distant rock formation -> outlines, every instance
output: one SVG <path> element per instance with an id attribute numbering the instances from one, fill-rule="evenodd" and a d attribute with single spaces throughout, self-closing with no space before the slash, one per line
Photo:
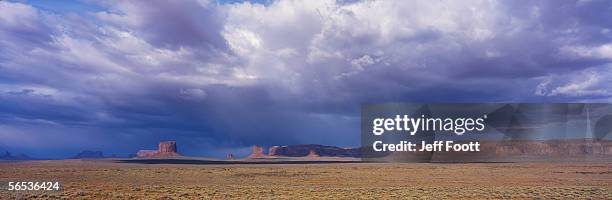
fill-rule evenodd
<path id="1" fill-rule="evenodd" d="M 612 156 L 612 141 L 600 140 L 596 141 L 587 139 L 574 139 L 572 140 L 557 140 L 535 141 L 513 140 L 509 141 L 505 141 L 497 145 L 495 151 L 497 157 L 514 156 L 546 156 L 565 157 L 588 156 Z"/>
<path id="2" fill-rule="evenodd" d="M 0 160 L 32 160 L 34 159 L 24 154 L 11 155 L 11 153 L 7 151 L 6 152 L 4 155 L 0 155 Z"/>
<path id="3" fill-rule="evenodd" d="M 277 151 L 279 147 L 280 146 L 273 146 L 269 148 L 268 155 L 273 156 L 277 155 Z"/>
<path id="4" fill-rule="evenodd" d="M 105 158 L 102 151 L 94 151 L 84 150 L 75 156 L 70 159 L 100 159 Z"/>
<path id="5" fill-rule="evenodd" d="M 252 154 L 248 157 L 251 158 L 265 158 L 266 156 L 263 152 L 263 147 L 255 145 L 255 146 L 252 147 Z"/>
<path id="6" fill-rule="evenodd" d="M 314 149 L 310 149 L 309 154 L 308 153 L 307 157 L 320 157 L 316 152 Z"/>
<path id="7" fill-rule="evenodd" d="M 160 153 L 164 153 L 177 152 L 176 142 L 174 141 L 163 141 L 158 144 L 158 150 Z"/>
<path id="8" fill-rule="evenodd" d="M 177 148 L 177 146 L 176 141 L 161 141 L 158 145 L 158 150 L 139 150 L 136 155 L 137 157 L 142 158 L 160 158 L 171 157 L 175 157 L 182 156 L 178 153 Z"/>
<path id="9" fill-rule="evenodd" d="M 313 144 L 307 144 L 305 145 L 301 145 L 279 146 L 274 146 L 269 148 L 269 156 L 275 156 L 298 157 L 310 156 L 323 157 L 361 157 L 361 152 L 359 148 L 342 148 L 333 146 L 329 146 Z"/>
<path id="10" fill-rule="evenodd" d="M 136 157 L 156 157 L 156 156 L 158 153 L 158 151 L 156 150 L 139 150 L 136 155 L 138 156 Z"/>
<path id="11" fill-rule="evenodd" d="M 232 153 L 226 155 L 228 156 L 226 157 L 228 161 L 229 160 L 234 160 L 235 158 L 234 154 L 230 154 Z"/>
<path id="12" fill-rule="evenodd" d="M 163 141 L 158 144 L 158 152 L 157 157 L 172 157 L 179 156 L 181 155 L 177 153 L 177 148 L 176 141 Z"/>
<path id="13" fill-rule="evenodd" d="M 365 159 L 372 159 L 369 161 L 386 161 L 409 162 L 511 162 L 534 161 L 563 161 L 586 160 L 604 160 L 608 161 L 612 160 L 612 140 L 574 139 L 561 139 L 559 140 L 513 140 L 491 141 L 480 141 L 480 152 L 449 151 L 429 152 L 395 152 L 373 156 L 373 153 L 367 153 Z M 464 143 L 465 145 L 469 141 L 456 141 L 456 144 Z M 417 149 L 422 148 L 418 144 Z"/>

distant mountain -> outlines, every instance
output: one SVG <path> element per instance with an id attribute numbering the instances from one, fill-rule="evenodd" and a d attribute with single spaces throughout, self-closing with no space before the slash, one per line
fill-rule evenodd
<path id="1" fill-rule="evenodd" d="M 0 156 L 0 160 L 32 160 L 34 159 L 24 154 L 11 155 L 11 153 L 7 151 L 6 152 L 5 154 Z"/>
<path id="2" fill-rule="evenodd" d="M 72 159 L 95 159 L 114 158 L 129 158 L 136 157 L 136 155 L 134 154 L 126 154 L 128 155 L 122 154 L 112 154 L 109 156 L 105 156 L 102 151 L 97 151 L 85 150 L 72 157 L 69 158 Z"/>
<path id="3" fill-rule="evenodd" d="M 84 150 L 75 156 L 70 159 L 100 159 L 105 158 L 102 151 L 94 151 Z"/>
<path id="4" fill-rule="evenodd" d="M 297 157 L 312 156 L 335 157 L 360 157 L 361 153 L 360 148 L 344 148 L 332 146 L 319 145 L 315 144 L 306 144 L 302 145 L 278 146 L 269 147 L 268 156 L 278 156 Z"/>

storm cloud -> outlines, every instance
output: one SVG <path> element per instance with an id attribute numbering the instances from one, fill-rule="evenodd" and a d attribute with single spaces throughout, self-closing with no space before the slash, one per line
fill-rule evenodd
<path id="1" fill-rule="evenodd" d="M 188 155 L 218 156 L 233 151 L 240 151 L 252 144 L 277 145 L 315 143 L 343 146 L 359 146 L 359 108 L 362 103 L 397 102 L 611 102 L 612 92 L 612 1 L 537 1 L 523 2 L 501 1 L 340 1 L 324 0 L 298 1 L 283 0 L 266 3 L 223 3 L 203 0 L 169 1 L 146 1 L 86 2 L 101 7 L 100 11 L 67 11 L 57 12 L 24 2 L 0 1 L 0 149 L 22 152 L 41 157 L 67 157 L 83 149 L 98 149 L 110 153 L 132 153 L 138 149 L 153 148 L 157 141 L 167 139 L 179 140 L 179 150 Z"/>

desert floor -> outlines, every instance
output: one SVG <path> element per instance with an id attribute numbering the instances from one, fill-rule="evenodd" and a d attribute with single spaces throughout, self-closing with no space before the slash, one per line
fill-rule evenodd
<path id="1" fill-rule="evenodd" d="M 0 199 L 26 198 L 47 199 L 226 199 L 314 199 L 329 198 L 352 199 L 442 198 L 458 199 L 487 198 L 512 198 L 527 199 L 536 198 L 585 199 L 612 199 L 612 163 L 495 163 L 463 164 L 431 164 L 427 163 L 397 164 L 352 163 L 348 164 L 288 164 L 186 165 L 113 163 L 109 161 L 95 161 L 66 160 L 62 161 L 37 161 L 0 163 L 0 181 L 16 180 L 43 181 L 60 180 L 65 190 L 57 192 L 16 192 L 0 191 Z"/>

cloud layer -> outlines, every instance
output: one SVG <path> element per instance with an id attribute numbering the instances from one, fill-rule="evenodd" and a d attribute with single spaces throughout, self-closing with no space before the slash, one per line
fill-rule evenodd
<path id="1" fill-rule="evenodd" d="M 95 148 L 111 152 L 131 152 L 141 148 L 152 148 L 159 139 L 176 139 L 188 155 L 219 155 L 254 144 L 273 145 L 316 143 L 345 146 L 359 145 L 359 107 L 361 103 L 409 101 L 422 102 L 611 102 L 612 91 L 612 3 L 608 1 L 540 1 L 534 2 L 488 1 L 339 1 L 322 0 L 302 1 L 274 1 L 268 4 L 239 3 L 225 4 L 199 0 L 195 1 L 118 1 L 112 4 L 101 3 L 103 11 L 55 12 L 24 3 L 0 1 L 0 137 L 0 148 L 28 152 L 41 156 L 67 156 L 78 149 Z"/>

